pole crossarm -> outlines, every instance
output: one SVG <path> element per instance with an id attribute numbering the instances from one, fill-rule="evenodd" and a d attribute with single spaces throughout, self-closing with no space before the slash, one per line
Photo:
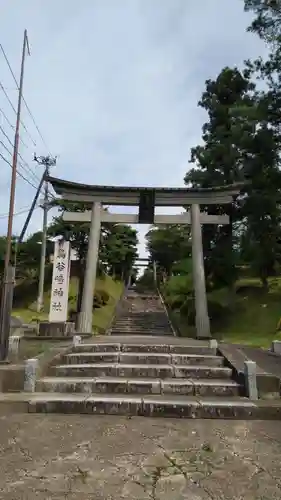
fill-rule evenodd
<path id="1" fill-rule="evenodd" d="M 131 224 L 138 224 L 138 214 L 122 214 L 112 213 L 103 209 L 101 210 L 101 221 L 104 222 Z M 154 220 L 154 224 L 182 224 L 191 225 L 191 217 L 189 212 L 179 214 L 155 215 Z M 63 220 L 66 222 L 83 223 L 91 221 L 91 211 L 77 212 L 66 212 L 63 213 Z M 201 224 L 207 224 L 224 225 L 229 224 L 229 216 L 225 215 L 212 215 L 204 213 L 200 213 L 200 220 Z"/>

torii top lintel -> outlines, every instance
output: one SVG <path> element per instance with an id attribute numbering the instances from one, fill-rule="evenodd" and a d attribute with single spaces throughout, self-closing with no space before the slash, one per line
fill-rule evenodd
<path id="1" fill-rule="evenodd" d="M 73 182 L 53 177 L 48 177 L 48 179 L 57 195 L 61 195 L 63 199 L 76 202 L 83 202 L 85 203 L 98 201 L 105 205 L 138 206 L 140 199 L 140 194 L 153 191 L 155 195 L 155 206 L 184 206 L 194 204 L 227 204 L 232 202 L 233 197 L 238 195 L 245 183 L 240 183 L 210 188 L 189 188 L 183 187 L 179 188 L 167 187 L 137 187 L 91 185 Z"/>

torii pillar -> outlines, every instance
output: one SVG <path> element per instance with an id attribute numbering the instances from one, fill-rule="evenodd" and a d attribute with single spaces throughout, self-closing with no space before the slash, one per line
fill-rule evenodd
<path id="1" fill-rule="evenodd" d="M 92 333 L 92 322 L 93 306 L 95 287 L 97 269 L 99 246 L 101 223 L 101 202 L 94 202 L 92 206 L 91 215 L 90 231 L 89 238 L 86 265 L 85 275 L 80 313 L 78 319 L 78 331 L 82 333 Z"/>
<path id="2" fill-rule="evenodd" d="M 196 338 L 211 338 L 210 323 L 208 312 L 206 287 L 203 252 L 202 231 L 200 217 L 200 204 L 191 204 L 191 222 L 192 244 L 192 258 L 193 280 L 195 299 L 196 323 Z"/>

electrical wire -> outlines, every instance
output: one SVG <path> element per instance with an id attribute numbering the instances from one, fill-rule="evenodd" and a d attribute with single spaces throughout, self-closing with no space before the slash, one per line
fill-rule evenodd
<path id="1" fill-rule="evenodd" d="M 37 190 L 39 188 L 36 186 L 27 178 L 17 169 L 17 175 L 18 175 L 26 182 L 35 189 Z M 12 168 L 12 164 L 0 153 L 0 158 L 4 161 Z M 3 142 L 0 139 L 0 143 L 8 153 L 12 156 L 12 154 Z M 54 195 L 49 191 L 49 193 L 48 193 L 51 199 L 51 201 L 55 201 L 56 199 Z M 17 163 L 24 169 L 24 166 L 19 162 Z M 42 192 L 44 186 L 43 185 L 40 191 Z"/>
<path id="2" fill-rule="evenodd" d="M 4 112 L 2 108 L 0 108 L 0 112 L 3 116 L 10 127 L 14 132 L 15 130 L 15 126 L 13 126 Z M 24 146 L 28 148 L 28 147 L 22 139 L 20 136 L 19 139 Z"/>
<path id="3" fill-rule="evenodd" d="M 14 216 L 16 216 L 29 212 L 30 208 L 30 206 L 28 207 L 24 207 L 17 212 L 14 213 Z M 8 218 L 9 214 L 0 214 L 0 219 L 3 219 Z M 33 209 L 35 210 L 39 208 L 38 206 Z"/>
<path id="4" fill-rule="evenodd" d="M 24 169 L 26 173 L 30 173 L 34 178 L 36 181 L 40 182 L 40 179 L 24 159 L 20 153 L 18 153 L 19 158 L 20 158 L 25 166 Z M 13 147 L 13 144 L 9 137 L 1 126 L 0 124 L 0 130 L 3 134 L 11 146 Z M 12 154 L 6 147 L 2 141 L 0 141 L 0 142 L 4 147 L 10 154 L 12 157 Z M 29 171 L 27 172 L 26 172 L 26 168 Z"/>
<path id="5" fill-rule="evenodd" d="M 36 186 L 28 179 L 17 169 L 17 175 L 18 175 L 26 182 L 35 189 L 37 190 L 38 188 L 38 186 Z M 0 153 L 0 158 L 4 161 L 12 168 L 12 166 L 10 162 Z M 50 192 L 48 193 L 51 199 L 51 201 L 55 201 L 56 199 L 54 195 Z M 11 153 L 10 152 L 2 142 L 1 140 L 0 142 L 11 155 Z M 21 167 L 23 167 L 21 163 L 19 162 L 18 162 Z M 42 192 L 43 188 L 43 185 L 40 191 Z"/>
<path id="6" fill-rule="evenodd" d="M 31 186 L 35 189 L 37 190 L 37 187 L 33 184 L 31 183 L 29 179 L 27 179 L 18 169 L 17 171 L 17 175 L 18 175 L 24 180 Z M 5 161 L 12 169 L 12 164 L 0 153 L 0 156 L 4 162 Z M 7 149 L 5 145 L 4 144 L 5 149 L 10 153 L 8 149 Z M 19 161 L 19 164 L 22 168 L 22 165 Z M 1 141 L 0 142 L 3 144 Z"/>
<path id="7" fill-rule="evenodd" d="M 43 143 L 49 152 L 49 149 L 47 144 L 39 128 L 31 111 L 24 97 L 22 95 L 22 99 L 30 116 L 37 131 Z M 7 64 L 14 81 L 16 85 L 18 90 L 19 90 L 19 86 L 16 78 L 8 58 L 2 45 L 3 44 L 0 44 L 0 48 Z"/>
<path id="8" fill-rule="evenodd" d="M 24 164 L 24 165 L 20 162 L 18 160 L 18 163 L 26 174 L 31 174 L 33 177 L 35 181 L 40 182 L 40 180 L 35 173 L 28 164 L 23 158 L 19 152 L 18 154 L 19 158 L 21 159 Z M 3 141 L 0 140 L 0 143 L 4 148 L 10 155 L 12 158 L 13 154 L 12 153 L 3 142 Z M 0 129 L 8 141 L 11 146 L 13 147 L 13 145 L 11 141 L 7 135 L 3 130 L 1 126 L 0 125 Z"/>
<path id="9" fill-rule="evenodd" d="M 16 115 L 17 113 L 17 112 L 7 93 L 1 81 L 0 82 L 0 87 L 2 90 L 4 94 L 12 108 Z M 30 134 L 25 125 L 22 121 L 21 119 L 20 122 L 24 129 L 34 145 L 35 147 L 36 145 L 36 143 Z"/>
<path id="10" fill-rule="evenodd" d="M 27 103 L 23 95 L 22 94 L 22 99 L 30 116 L 35 127 L 43 143 L 49 152 L 50 151 L 43 136 Z M 16 85 L 19 91 L 19 86 L 16 78 L 8 58 L 2 44 L 0 44 L 0 48 L 7 64 L 13 79 Z M 15 113 L 17 113 L 4 87 L 0 80 L 0 87 L 7 99 Z M 25 161 L 19 153 L 18 155 L 22 160 L 25 164 L 28 169 L 36 179 L 36 180 L 40 182 L 39 178 L 36 175 Z M 23 122 L 21 120 L 21 123 L 26 132 L 29 136 L 34 145 L 36 146 L 36 143 L 31 136 Z M 35 188 L 36 187 L 17 170 L 18 175 Z M 8 119 L 3 111 L 1 110 L 3 115 L 10 126 L 14 131 L 14 128 Z M 55 200 L 55 196 L 49 192 L 49 194 L 52 200 Z M 1 154 L 1 158 L 5 161 L 11 166 L 11 165 Z M 26 170 L 23 165 L 19 162 L 18 162 L 25 172 Z M 8 138 L 7 135 L 5 133 L 5 137 Z M 8 139 L 10 144 L 12 142 Z M 6 150 L 8 149 L 4 146 Z"/>

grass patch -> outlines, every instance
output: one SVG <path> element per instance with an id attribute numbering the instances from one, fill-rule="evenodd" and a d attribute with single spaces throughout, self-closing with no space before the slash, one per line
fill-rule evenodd
<path id="1" fill-rule="evenodd" d="M 20 308 L 17 308 L 13 309 L 13 316 L 18 316 L 24 323 L 28 323 L 39 320 L 37 321 L 47 320 L 48 318 L 48 313 L 42 312 L 43 313 L 38 313 L 29 309 Z"/>
<path id="2" fill-rule="evenodd" d="M 259 280 L 242 280 L 237 282 L 236 287 L 235 302 L 233 305 L 233 311 L 226 325 L 217 328 L 214 332 L 214 336 L 220 340 L 232 343 L 239 343 L 254 346 L 268 348 L 273 340 L 281 340 L 281 332 L 276 331 L 277 325 L 281 315 L 281 278 L 274 278 L 269 281 L 269 291 L 267 292 L 262 289 Z"/>
<path id="3" fill-rule="evenodd" d="M 97 278 L 96 283 L 96 290 L 103 290 L 107 292 L 110 297 L 108 303 L 104 306 L 94 310 L 93 313 L 93 329 L 104 331 L 108 326 L 115 310 L 116 303 L 122 292 L 123 286 L 122 282 L 113 280 L 112 277 L 106 275 L 102 278 Z M 15 308 L 13 311 L 13 315 L 21 318 L 25 323 L 29 323 L 33 321 L 43 321 L 48 319 L 48 314 L 50 303 L 50 296 L 51 290 L 47 290 L 44 295 L 44 311 L 39 313 L 36 312 L 36 302 L 33 301 L 28 308 Z M 68 310 L 72 309 L 76 307 L 76 303 L 78 291 L 78 279 L 74 277 L 70 279 L 69 293 Z"/>
<path id="4" fill-rule="evenodd" d="M 233 291 L 226 289 L 215 290 L 207 295 L 210 302 L 217 303 L 225 307 L 225 312 L 219 320 L 213 323 L 211 328 L 213 336 L 221 341 L 258 347 L 269 348 L 273 340 L 281 340 L 281 332 L 277 332 L 277 326 L 281 316 L 281 277 L 269 279 L 269 290 L 265 291 L 261 285 L 260 280 L 253 278 L 247 278 L 238 280 Z M 196 336 L 195 327 L 187 325 L 187 317 L 179 313 L 179 309 L 171 312 L 171 318 L 177 330 L 180 331 L 181 336 L 193 338 Z"/>
<path id="5" fill-rule="evenodd" d="M 123 288 L 123 283 L 119 281 L 114 281 L 110 276 L 106 276 L 102 279 L 97 279 L 96 289 L 101 290 L 105 290 L 109 294 L 110 298 L 106 305 L 100 308 L 95 310 L 93 314 L 93 328 L 100 330 L 105 330 L 109 325 L 114 313 L 117 300 L 118 300 L 122 292 Z"/>

